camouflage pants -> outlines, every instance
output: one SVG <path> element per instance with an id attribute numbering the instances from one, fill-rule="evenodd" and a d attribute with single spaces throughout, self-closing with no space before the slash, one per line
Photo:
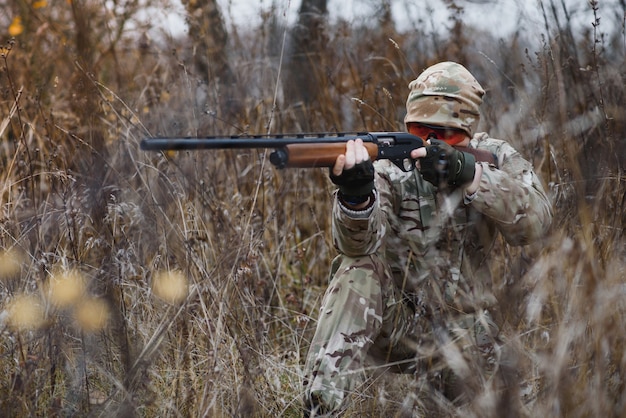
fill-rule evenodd
<path id="1" fill-rule="evenodd" d="M 416 313 L 413 306 L 394 283 L 393 277 L 386 264 L 376 255 L 357 258 L 339 256 L 333 264 L 331 281 L 323 299 L 316 330 L 306 359 L 304 381 L 305 391 L 305 408 L 317 407 L 326 412 L 338 411 L 343 407 L 345 396 L 353 390 L 364 373 L 365 366 L 370 364 L 385 365 L 386 369 L 394 368 L 398 371 L 406 371 L 405 366 L 415 367 L 415 358 L 430 358 L 437 350 L 437 344 L 434 340 L 433 325 Z"/>

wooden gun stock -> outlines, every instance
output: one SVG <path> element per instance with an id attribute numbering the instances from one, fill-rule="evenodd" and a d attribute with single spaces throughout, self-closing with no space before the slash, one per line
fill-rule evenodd
<path id="1" fill-rule="evenodd" d="M 322 144 L 291 144 L 284 147 L 288 155 L 287 161 L 284 167 L 298 168 L 321 167 L 333 167 L 338 156 L 344 153 L 346 148 L 345 143 Z M 364 144 L 372 161 L 376 160 L 378 156 L 378 145 L 370 142 L 365 142 Z"/>

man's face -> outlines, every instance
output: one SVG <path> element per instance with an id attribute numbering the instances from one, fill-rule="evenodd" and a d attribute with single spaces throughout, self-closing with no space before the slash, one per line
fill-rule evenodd
<path id="1" fill-rule="evenodd" d="M 407 125 L 408 130 L 411 134 L 419 137 L 425 140 L 434 138 L 435 139 L 441 140 L 451 145 L 458 145 L 465 141 L 465 142 L 469 142 L 469 136 L 465 131 L 458 129 L 434 125 L 418 123 L 416 122 L 409 122 Z M 466 143 L 462 144 L 466 146 Z"/>

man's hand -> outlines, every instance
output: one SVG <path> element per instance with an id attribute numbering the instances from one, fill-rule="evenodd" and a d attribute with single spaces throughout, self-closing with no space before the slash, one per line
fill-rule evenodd
<path id="1" fill-rule="evenodd" d="M 368 152 L 364 145 L 362 140 L 359 138 L 355 140 L 351 140 L 346 143 L 346 153 L 338 156 L 334 165 L 331 170 L 330 175 L 331 181 L 339 187 L 340 197 L 344 203 L 353 208 L 357 209 L 367 206 L 374 187 L 374 168 L 369 156 Z"/>
<path id="2" fill-rule="evenodd" d="M 449 186 L 453 187 L 466 186 L 466 192 L 471 195 L 477 190 L 482 174 L 482 165 L 477 165 L 473 155 L 459 151 L 442 141 L 435 140 L 429 141 L 429 145 L 412 151 L 411 157 L 418 161 L 417 165 L 424 179 L 437 186 Z"/>

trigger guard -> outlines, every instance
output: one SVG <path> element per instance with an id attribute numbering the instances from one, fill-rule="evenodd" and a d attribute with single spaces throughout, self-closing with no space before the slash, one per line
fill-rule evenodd
<path id="1" fill-rule="evenodd" d="M 414 170 L 415 170 L 416 166 L 417 159 L 407 158 L 405 158 L 401 160 L 393 160 L 394 165 L 395 165 L 403 171 L 406 172 L 410 172 Z"/>

